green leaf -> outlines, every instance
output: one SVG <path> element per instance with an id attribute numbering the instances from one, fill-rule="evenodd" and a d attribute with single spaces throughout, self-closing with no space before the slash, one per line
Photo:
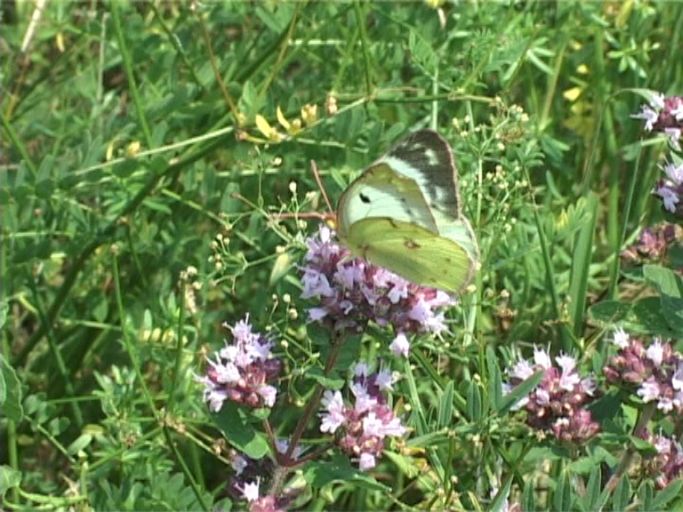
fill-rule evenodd
<path id="1" fill-rule="evenodd" d="M 501 373 L 493 347 L 489 346 L 486 349 L 486 359 L 488 374 L 489 400 L 495 410 L 499 410 L 503 401 L 502 382 Z"/>
<path id="2" fill-rule="evenodd" d="M 339 482 L 352 483 L 357 487 L 375 491 L 387 492 L 391 492 L 391 488 L 377 481 L 368 474 L 360 471 L 350 465 L 348 458 L 337 454 L 329 461 L 316 461 L 306 464 L 303 470 L 303 476 L 306 481 L 317 490 L 332 482 Z"/>
<path id="3" fill-rule="evenodd" d="M 9 309 L 7 301 L 2 300 L 4 301 L 0 301 L 0 328 L 2 328 L 3 327 L 5 323 L 7 318 L 7 314 Z"/>
<path id="4" fill-rule="evenodd" d="M 434 73 L 436 69 L 438 61 L 438 57 L 434 52 L 430 44 L 426 42 L 424 38 L 418 33 L 414 31 L 410 31 L 408 37 L 408 45 L 412 58 L 423 68 L 429 73 Z"/>
<path id="5" fill-rule="evenodd" d="M 616 488 L 612 499 L 612 503 L 615 510 L 625 510 L 626 506 L 630 503 L 631 493 L 631 488 L 629 480 L 627 475 L 623 475 Z"/>
<path id="6" fill-rule="evenodd" d="M 596 195 L 591 193 L 585 201 L 585 205 L 587 219 L 585 219 L 576 239 L 572 261 L 569 292 L 570 311 L 575 335 L 580 335 L 583 329 L 585 306 L 587 301 L 589 272 L 594 244 L 593 240 L 597 216 L 598 201 Z"/>
<path id="7" fill-rule="evenodd" d="M 645 265 L 643 268 L 643 274 L 647 281 L 658 289 L 661 295 L 660 299 L 661 303 L 662 312 L 666 322 L 677 334 L 683 334 L 683 280 L 670 269 L 656 265 Z"/>
<path id="8" fill-rule="evenodd" d="M 596 505 L 600 497 L 601 490 L 602 474 L 600 464 L 596 464 L 591 471 L 588 481 L 586 490 L 586 494 L 584 502 L 587 510 L 596 510 Z"/>
<path id="9" fill-rule="evenodd" d="M 82 434 L 67 447 L 67 453 L 74 455 L 88 446 L 89 446 L 93 439 L 92 434 Z"/>
<path id="10" fill-rule="evenodd" d="M 666 316 L 662 307 L 661 299 L 656 297 L 648 297 L 635 302 L 633 306 L 633 313 L 635 317 L 635 328 L 641 332 L 657 335 L 669 338 L 677 335 L 670 327 Z M 630 327 L 627 323 L 624 328 L 630 331 L 634 331 Z"/>
<path id="11" fill-rule="evenodd" d="M 14 469 L 10 467 L 5 465 L 0 465 L 0 497 L 4 497 L 4 496 L 9 489 L 19 486 L 21 482 L 22 476 L 21 472 Z"/>
<path id="12" fill-rule="evenodd" d="M 534 489 L 534 484 L 532 479 L 529 479 L 525 484 L 522 496 L 522 501 L 521 505 L 524 512 L 533 512 L 538 509 L 535 502 Z"/>
<path id="13" fill-rule="evenodd" d="M 631 442 L 638 452 L 644 455 L 657 455 L 657 450 L 654 445 L 653 445 L 647 441 L 635 436 L 628 436 Z"/>
<path id="14" fill-rule="evenodd" d="M 508 505 L 507 500 L 510 493 L 511 486 L 512 482 L 512 474 L 506 479 L 505 483 L 500 490 L 499 490 L 490 506 L 489 511 L 494 512 L 500 512 L 506 509 Z"/>
<path id="15" fill-rule="evenodd" d="M 318 367 L 314 367 L 306 371 L 306 377 L 310 378 L 314 380 L 327 389 L 335 390 L 339 390 L 343 387 L 345 382 L 343 378 L 339 377 L 331 376 L 325 376 L 322 369 Z"/>
<path id="16" fill-rule="evenodd" d="M 249 420 L 249 417 L 243 409 L 231 401 L 226 401 L 219 413 L 212 415 L 212 419 L 224 434 L 228 442 L 251 458 L 257 460 L 263 458 L 270 450 L 267 438 L 260 432 L 254 429 Z"/>
<path id="17" fill-rule="evenodd" d="M 449 380 L 440 396 L 438 409 L 437 422 L 437 427 L 442 428 L 450 426 L 452 422 L 453 414 L 453 406 L 454 380 Z"/>
<path id="18" fill-rule="evenodd" d="M 502 398 L 501 405 L 497 411 L 498 415 L 506 414 L 509 410 L 512 407 L 520 400 L 528 395 L 540 382 L 544 373 L 543 371 L 539 371 L 519 384 L 511 390 L 512 391 Z"/>
<path id="19" fill-rule="evenodd" d="M 680 479 L 676 479 L 659 492 L 657 492 L 652 503 L 652 510 L 662 510 L 674 499 L 681 496 L 681 489 L 683 486 L 683 481 Z"/>
<path id="20" fill-rule="evenodd" d="M 572 496 L 571 487 L 568 474 L 565 470 L 560 477 L 554 492 L 553 495 L 553 506 L 555 510 L 562 511 L 569 511 L 572 507 Z"/>
<path id="21" fill-rule="evenodd" d="M 475 381 L 470 381 L 467 392 L 467 414 L 470 420 L 474 422 L 480 422 L 482 415 L 482 406 L 481 393 L 479 387 Z"/>
<path id="22" fill-rule="evenodd" d="M 653 502 L 654 493 L 654 489 L 653 485 L 651 481 L 644 481 L 639 490 L 639 498 L 641 505 L 640 509 L 644 512 L 650 511 L 655 509 Z M 663 490 L 663 491 L 667 491 L 668 487 Z"/>
<path id="23" fill-rule="evenodd" d="M 286 275 L 296 262 L 292 257 L 290 253 L 285 252 L 278 255 L 275 259 L 271 271 L 269 279 L 269 286 L 273 287 L 272 286 L 279 281 L 282 277 Z"/>
<path id="24" fill-rule="evenodd" d="M 15 371 L 0 353 L 0 409 L 3 415 L 12 421 L 19 422 L 23 419 L 24 413 L 22 405 L 22 394 L 21 383 Z"/>
<path id="25" fill-rule="evenodd" d="M 383 455 L 392 461 L 407 478 L 416 478 L 422 472 L 416 463 L 414 458 L 396 453 L 388 450 L 384 450 Z"/>

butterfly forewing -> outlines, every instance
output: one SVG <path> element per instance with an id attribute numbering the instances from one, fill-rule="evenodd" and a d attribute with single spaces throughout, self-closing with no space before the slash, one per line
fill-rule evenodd
<path id="1" fill-rule="evenodd" d="M 421 130 L 412 134 L 391 150 L 378 161 L 387 163 L 392 169 L 414 180 L 422 191 L 429 206 L 442 212 L 456 217 L 460 216 L 459 194 L 457 180 L 457 174 L 450 146 L 442 137 L 432 130 Z"/>
<path id="2" fill-rule="evenodd" d="M 384 163 L 377 163 L 369 168 L 349 186 L 340 199 L 338 209 L 338 227 L 339 235 L 344 238 L 354 223 L 367 218 L 391 218 L 399 221 L 412 222 L 436 233 L 437 228 L 434 219 L 422 193 L 415 181 L 396 173 Z"/>

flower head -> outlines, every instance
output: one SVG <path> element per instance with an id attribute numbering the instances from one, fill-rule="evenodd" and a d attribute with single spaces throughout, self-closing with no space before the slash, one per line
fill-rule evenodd
<path id="1" fill-rule="evenodd" d="M 572 357 L 565 354 L 555 357 L 556 366 L 552 364 L 552 359 L 546 350 L 535 348 L 533 363 L 521 358 L 507 371 L 510 380 L 504 386 L 508 391 L 538 371 L 544 372 L 540 384 L 525 397 L 516 404 L 517 409 L 523 408 L 527 414 L 527 423 L 534 428 L 551 433 L 559 440 L 570 442 L 582 442 L 594 436 L 599 430 L 599 426 L 592 418 L 591 414 L 585 407 L 593 398 L 595 383 L 591 377 L 582 378 L 577 371 L 577 361 Z"/>
<path id="2" fill-rule="evenodd" d="M 309 320 L 326 323 L 337 330 L 346 329 L 357 332 L 361 332 L 369 320 L 382 326 L 391 325 L 397 334 L 392 350 L 397 354 L 406 355 L 409 348 L 407 334 L 429 332 L 438 334 L 446 329 L 444 309 L 454 304 L 455 300 L 443 291 L 414 284 L 387 270 L 352 256 L 347 249 L 333 241 L 333 232 L 323 225 L 316 235 L 307 240 L 308 249 L 302 269 L 303 298 L 318 299 L 318 304 L 309 310 Z"/>
<path id="3" fill-rule="evenodd" d="M 645 121 L 645 130 L 665 133 L 667 130 L 676 129 L 680 129 L 683 125 L 683 97 L 677 96 L 671 96 L 667 97 L 659 93 L 654 95 L 650 100 L 649 105 L 642 106 L 640 112 L 631 117 L 642 119 Z"/>
<path id="4" fill-rule="evenodd" d="M 375 466 L 384 449 L 384 442 L 387 437 L 402 437 L 407 431 L 387 403 L 386 392 L 391 389 L 392 382 L 391 373 L 382 370 L 376 373 L 368 373 L 367 364 L 356 365 L 355 375 L 349 383 L 349 387 L 355 400 L 353 403 L 345 402 L 340 391 L 326 391 L 323 397 L 322 404 L 325 411 L 321 415 L 321 432 L 337 433 L 337 443 L 345 453 L 357 459 L 360 470 L 368 470 Z"/>
<path id="5" fill-rule="evenodd" d="M 656 454 L 648 456 L 643 456 L 642 465 L 645 473 L 655 478 L 656 485 L 660 489 L 664 488 L 673 480 L 683 475 L 683 447 L 674 439 L 661 435 L 654 435 L 646 431 L 642 433 L 642 437 L 653 445 L 656 450 Z"/>
<path id="6" fill-rule="evenodd" d="M 229 328 L 233 338 L 233 343 L 228 343 L 208 361 L 208 368 L 205 375 L 196 379 L 204 385 L 204 400 L 208 402 L 211 410 L 218 413 L 225 400 L 230 400 L 252 407 L 273 407 L 278 391 L 270 383 L 276 380 L 281 370 L 281 362 L 273 357 L 271 350 L 273 344 L 262 335 L 253 332 L 247 317 Z"/>
<path id="7" fill-rule="evenodd" d="M 619 347 L 616 354 L 610 358 L 604 372 L 608 382 L 633 390 L 645 402 L 656 402 L 658 409 L 666 414 L 674 410 L 679 413 L 683 412 L 683 355 L 673 349 L 670 343 L 657 339 L 653 341 L 646 347 L 641 339 L 629 337 L 627 344 Z"/>
<path id="8" fill-rule="evenodd" d="M 651 262 L 657 262 L 666 263 L 668 253 L 670 249 L 680 245 L 680 240 L 683 240 L 683 228 L 674 224 L 668 223 L 663 223 L 651 227 L 645 228 L 641 231 L 638 241 L 622 252 L 621 257 L 626 262 L 630 262 L 639 264 Z"/>

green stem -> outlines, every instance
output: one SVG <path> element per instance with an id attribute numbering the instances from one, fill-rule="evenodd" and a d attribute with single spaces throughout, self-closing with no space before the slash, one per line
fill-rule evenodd
<path id="1" fill-rule="evenodd" d="M 121 24 L 119 9 L 119 0 L 113 0 L 111 3 L 111 9 L 116 35 L 124 66 L 125 73 L 128 81 L 129 87 L 137 115 L 139 121 L 143 132 L 147 148 L 151 148 L 153 144 L 151 133 L 144 112 L 141 100 L 133 72 L 132 60 L 126 44 Z"/>
<path id="2" fill-rule="evenodd" d="M 614 248 L 614 256 L 610 275 L 610 279 L 608 291 L 609 298 L 613 300 L 617 298 L 617 287 L 620 265 L 620 255 L 621 249 L 625 241 L 628 228 L 628 224 L 632 207 L 635 201 L 635 190 L 639 176 L 640 164 L 642 153 L 642 149 L 638 154 L 634 168 L 631 174 L 631 178 L 623 212 L 621 215 L 623 223 L 620 236 L 617 243 Z"/>
<path id="3" fill-rule="evenodd" d="M 185 291 L 188 284 L 184 279 L 182 281 L 179 292 L 180 298 L 177 330 L 176 355 L 174 369 L 171 385 L 169 391 L 169 395 L 167 405 L 167 410 L 172 413 L 175 402 L 177 382 L 181 371 L 183 350 L 183 332 L 185 312 Z"/>
<path id="4" fill-rule="evenodd" d="M 365 77 L 366 94 L 370 97 L 372 88 L 370 74 L 370 63 L 367 45 L 367 34 L 365 28 L 365 22 L 361 8 L 360 2 L 358 0 L 354 2 L 354 8 L 360 36 L 363 59 L 364 79 Z"/>
<path id="5" fill-rule="evenodd" d="M 8 242 L 7 234 L 3 228 L 0 232 L 0 311 L 5 307 L 9 308 L 8 298 L 10 294 L 6 287 L 9 282 L 6 263 L 7 262 L 11 245 Z M 20 471 L 18 460 L 18 444 L 16 424 L 15 420 L 7 420 L 7 451 L 9 464 L 15 471 Z M 8 326 L 0 325 L 0 352 L 5 360 L 9 362 L 11 352 L 7 334 Z M 11 489 L 12 501 L 19 503 L 19 493 L 17 487 Z M 5 222 L 9 214 L 5 209 L 3 212 L 3 225 L 7 225 Z M 11 321 L 11 316 L 7 315 L 6 321 Z"/>
<path id="6" fill-rule="evenodd" d="M 172 452 L 176 461 L 180 466 L 184 474 L 188 480 L 197 500 L 204 511 L 211 510 L 204 499 L 204 496 L 196 481 L 180 453 L 175 445 L 168 427 L 164 425 L 163 432 L 168 445 Z"/>
<path id="7" fill-rule="evenodd" d="M 118 257 L 114 254 L 112 260 L 112 269 L 115 288 L 115 298 L 118 310 L 121 329 L 124 347 L 131 361 L 134 371 L 143 391 L 143 395 L 154 415 L 157 420 L 159 419 L 158 413 L 153 398 L 142 373 L 140 364 L 137 352 L 129 335 L 129 330 L 127 327 L 127 319 L 123 303 L 118 262 Z"/>
<path id="8" fill-rule="evenodd" d="M 14 147 L 17 149 L 21 156 L 22 160 L 33 176 L 36 177 L 38 171 L 35 165 L 32 161 L 25 146 L 19 138 L 8 119 L 7 119 L 3 113 L 0 117 L 0 121 Z"/>
<path id="9" fill-rule="evenodd" d="M 73 399 L 75 396 L 75 390 L 70 375 L 59 348 L 53 335 L 52 325 L 48 323 L 40 296 L 36 287 L 35 282 L 31 281 L 30 286 L 33 293 L 37 311 L 41 322 L 45 327 L 48 343 L 56 363 L 58 371 L 64 383 L 65 389 L 68 396 Z M 83 417 L 81 411 L 76 402 L 70 400 L 69 402 L 72 409 L 73 417 L 77 427 L 81 429 L 83 425 Z"/>
<path id="10" fill-rule="evenodd" d="M 616 487 L 622 476 L 629 468 L 636 451 L 632 442 L 624 453 L 615 472 L 610 478 L 605 486 L 605 490 L 613 491 Z M 632 434 L 636 436 L 645 428 L 656 410 L 656 402 L 651 402 L 646 404 L 644 408 L 640 412 L 637 422 L 633 429 Z"/>
<path id="11" fill-rule="evenodd" d="M 197 84 L 201 91 L 204 91 L 204 87 L 196 73 L 195 69 L 189 60 L 185 52 L 179 42 L 177 37 L 168 26 L 162 17 L 155 3 L 150 1 L 148 4 L 152 10 L 156 19 L 159 23 L 162 29 L 167 36 L 169 41 L 182 60 L 185 66 L 189 71 L 193 81 Z"/>
<path id="12" fill-rule="evenodd" d="M 292 468 L 298 462 L 292 459 L 293 454 L 312 416 L 318 408 L 321 398 L 325 389 L 322 384 L 317 383 L 311 397 L 308 401 L 305 409 L 295 428 L 294 432 L 290 438 L 288 447 L 284 455 L 281 457 L 282 465 L 277 467 L 273 475 L 273 481 L 269 490 L 269 495 L 277 495 L 280 491 L 286 476 Z M 332 338 L 332 344 L 330 352 L 328 356 L 324 370 L 324 375 L 328 376 L 334 367 L 345 338 L 343 334 L 335 331 Z"/>
<path id="13" fill-rule="evenodd" d="M 550 292 L 553 309 L 555 315 L 560 324 L 560 330 L 564 349 L 568 351 L 571 347 L 571 343 L 567 332 L 567 328 L 562 322 L 559 294 L 555 285 L 552 261 L 548 245 L 543 227 L 538 211 L 538 206 L 530 189 L 529 193 L 535 223 L 540 245 L 546 273 L 546 282 Z M 532 183 L 527 169 L 525 168 L 525 174 L 528 184 Z"/>

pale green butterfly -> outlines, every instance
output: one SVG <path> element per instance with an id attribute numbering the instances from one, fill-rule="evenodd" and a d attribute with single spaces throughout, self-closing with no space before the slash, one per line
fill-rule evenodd
<path id="1" fill-rule="evenodd" d="M 395 273 L 416 284 L 437 288 L 452 293 L 462 293 L 473 278 L 479 259 L 479 250 L 475 236 L 468 220 L 462 215 L 458 187 L 457 173 L 450 146 L 440 135 L 431 130 L 421 130 L 412 134 L 372 164 L 346 188 L 339 201 L 337 212 L 337 232 L 340 239 L 353 254 Z"/>

